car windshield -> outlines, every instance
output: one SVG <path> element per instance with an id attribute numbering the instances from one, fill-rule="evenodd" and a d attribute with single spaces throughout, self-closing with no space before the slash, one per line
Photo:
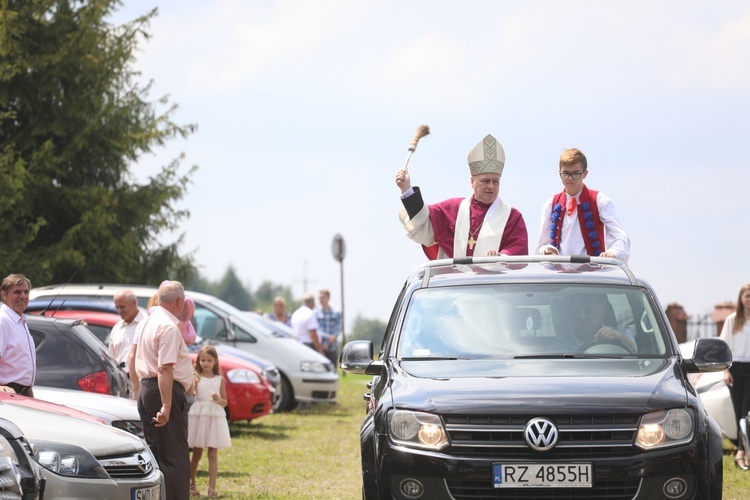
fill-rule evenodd
<path id="1" fill-rule="evenodd" d="M 594 357 L 645 358 L 663 357 L 668 352 L 666 334 L 657 319 L 654 303 L 645 289 L 633 287 L 534 284 L 530 285 L 502 284 L 440 287 L 421 289 L 414 292 L 409 303 L 398 343 L 397 356 L 404 360 L 515 358 L 520 359 L 550 358 L 555 359 Z"/>

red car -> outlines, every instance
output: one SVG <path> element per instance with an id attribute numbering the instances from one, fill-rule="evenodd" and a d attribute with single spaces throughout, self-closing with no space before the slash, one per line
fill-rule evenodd
<path id="1" fill-rule="evenodd" d="M 225 381 L 228 403 L 226 409 L 228 420 L 235 421 L 256 419 L 271 413 L 274 390 L 271 383 L 263 376 L 259 367 L 253 363 L 225 353 L 219 353 L 221 371 Z M 109 331 L 121 318 L 117 314 L 99 311 L 75 310 L 44 311 L 45 316 L 53 316 L 57 318 L 72 318 L 85 320 L 92 332 L 106 343 Z M 195 362 L 198 346 L 189 346 L 192 361 Z M 32 314 L 38 314 L 40 311 L 27 311 Z"/>

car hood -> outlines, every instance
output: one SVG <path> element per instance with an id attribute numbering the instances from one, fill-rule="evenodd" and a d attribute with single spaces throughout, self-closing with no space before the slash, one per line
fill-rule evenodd
<path id="1" fill-rule="evenodd" d="M 77 409 L 104 419 L 110 423 L 117 420 L 134 421 L 140 420 L 136 401 L 120 397 L 89 392 L 39 386 L 34 386 L 34 396 L 38 399 Z"/>
<path id="2" fill-rule="evenodd" d="M 481 372 L 490 371 L 480 359 L 465 363 L 453 361 L 404 362 L 393 366 L 391 393 L 394 406 L 439 413 L 462 413 L 470 409 L 471 413 L 501 412 L 515 414 L 547 412 L 563 413 L 602 412 L 642 412 L 687 404 L 688 398 L 685 386 L 675 374 L 675 364 L 667 360 L 650 360 L 652 367 L 638 371 L 637 366 L 643 366 L 644 360 L 554 360 L 513 360 L 514 372 L 482 377 Z M 585 363 L 575 367 L 570 363 Z"/>
<path id="3" fill-rule="evenodd" d="M 41 440 L 65 443 L 81 447 L 96 456 L 131 453 L 143 449 L 143 440 L 131 434 L 109 426 L 55 413 L 18 405 L 0 402 L 0 414 L 5 418 L 15 423 L 23 432 L 30 442 Z"/>

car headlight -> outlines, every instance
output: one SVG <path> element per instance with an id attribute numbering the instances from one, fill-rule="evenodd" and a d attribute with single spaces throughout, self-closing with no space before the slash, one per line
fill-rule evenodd
<path id="1" fill-rule="evenodd" d="M 389 413 L 389 434 L 392 440 L 396 443 L 414 447 L 432 450 L 440 450 L 448 446 L 449 442 L 442 422 L 439 416 L 427 413 L 404 410 L 394 410 Z"/>
<path id="2" fill-rule="evenodd" d="M 226 374 L 226 378 L 231 382 L 235 384 L 259 384 L 261 381 L 257 374 L 250 370 L 244 369 L 231 369 Z"/>
<path id="3" fill-rule="evenodd" d="M 300 364 L 300 368 L 302 372 L 307 372 L 324 373 L 328 371 L 324 363 L 317 361 L 302 361 Z"/>
<path id="4" fill-rule="evenodd" d="M 694 429 L 694 418 L 692 410 L 684 409 L 670 409 L 647 414 L 643 417 L 639 426 L 635 444 L 642 449 L 654 449 L 678 445 L 689 442 L 693 439 Z"/>
<path id="5" fill-rule="evenodd" d="M 82 448 L 77 446 L 63 443 L 44 441 L 34 441 L 33 444 L 36 449 L 33 457 L 36 462 L 43 467 L 57 474 L 65 476 L 83 478 L 109 478 L 108 474 L 95 458 L 89 452 Z"/>

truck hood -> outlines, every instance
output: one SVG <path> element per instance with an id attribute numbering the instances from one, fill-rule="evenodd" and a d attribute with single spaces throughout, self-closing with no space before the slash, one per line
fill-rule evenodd
<path id="1" fill-rule="evenodd" d="M 662 359 L 652 360 L 536 360 L 511 360 L 512 369 L 499 368 L 497 360 L 479 360 L 411 361 L 394 364 L 391 391 L 394 406 L 439 413 L 491 413 L 522 414 L 551 412 L 558 413 L 586 413 L 629 412 L 638 413 L 670 407 L 680 407 L 689 404 L 686 389 L 675 375 L 675 361 Z"/>

